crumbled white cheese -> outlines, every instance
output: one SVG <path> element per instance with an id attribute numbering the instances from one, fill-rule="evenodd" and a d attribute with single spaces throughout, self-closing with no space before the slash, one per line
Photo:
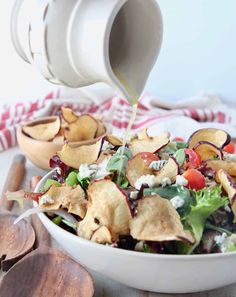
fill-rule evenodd
<path id="1" fill-rule="evenodd" d="M 156 176 L 152 175 L 144 175 L 140 177 L 139 177 L 135 183 L 135 188 L 139 190 L 140 190 L 140 189 L 143 184 L 147 184 L 149 188 L 150 187 L 153 187 L 157 185 Z"/>
<path id="2" fill-rule="evenodd" d="M 214 239 L 216 243 L 219 247 L 222 253 L 224 253 L 235 247 L 236 243 L 236 235 L 234 234 L 230 235 L 232 236 L 227 236 L 227 234 L 225 233 L 220 234 L 222 235 L 216 235 Z"/>
<path id="3" fill-rule="evenodd" d="M 154 170 L 160 170 L 163 166 L 164 168 L 164 165 L 168 162 L 165 160 L 159 160 L 157 161 L 152 161 L 150 165 L 149 164 L 149 168 L 150 168 Z"/>
<path id="4" fill-rule="evenodd" d="M 111 156 L 105 159 L 100 163 L 97 166 L 97 171 L 95 175 L 95 179 L 100 179 L 111 174 L 111 172 L 107 171 L 107 165 L 111 157 Z"/>
<path id="5" fill-rule="evenodd" d="M 88 178 L 90 178 L 96 174 L 97 170 L 97 165 L 95 164 L 91 165 L 85 164 L 81 164 L 79 168 L 79 175 L 81 179 Z"/>
<path id="6" fill-rule="evenodd" d="M 183 198 L 179 196 L 174 196 L 176 197 L 173 197 L 170 201 L 175 209 L 177 209 L 183 206 L 184 204 L 185 203 Z"/>
<path id="7" fill-rule="evenodd" d="M 175 184 L 179 186 L 187 186 L 188 184 L 188 180 L 186 179 L 181 175 L 177 175 L 176 177 L 176 181 Z"/>
<path id="8" fill-rule="evenodd" d="M 143 241 L 139 241 L 135 246 L 134 250 L 139 252 L 143 252 L 144 241 L 143 243 Z"/>
<path id="9" fill-rule="evenodd" d="M 42 196 L 39 198 L 39 204 L 40 206 L 48 204 L 53 204 L 54 202 L 54 201 L 50 195 L 46 194 Z"/>
<path id="10" fill-rule="evenodd" d="M 231 213 L 231 208 L 227 205 L 225 205 L 224 208 L 226 212 Z"/>
<path id="11" fill-rule="evenodd" d="M 159 176 L 151 175 L 144 175 L 137 179 L 137 180 L 135 184 L 135 188 L 139 190 L 143 184 L 147 184 L 150 188 L 161 185 L 163 187 L 164 187 L 171 184 L 171 182 L 170 178 L 166 177 L 160 178 Z"/>
<path id="12" fill-rule="evenodd" d="M 115 147 L 107 141 L 104 141 L 102 148 L 102 151 L 109 150 L 113 149 Z"/>
<path id="13" fill-rule="evenodd" d="M 163 188 L 164 187 L 168 185 L 171 185 L 171 181 L 170 178 L 166 177 L 163 178 L 158 180 L 160 180 L 160 183 Z"/>
<path id="14" fill-rule="evenodd" d="M 224 154 L 224 160 L 230 162 L 235 162 L 236 160 L 236 154 L 230 154 L 226 152 L 222 153 Z"/>
<path id="15" fill-rule="evenodd" d="M 136 200 L 138 196 L 139 191 L 131 191 L 129 196 L 131 200 Z"/>

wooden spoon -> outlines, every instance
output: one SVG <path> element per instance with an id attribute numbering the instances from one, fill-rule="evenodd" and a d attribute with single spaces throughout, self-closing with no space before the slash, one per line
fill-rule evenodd
<path id="1" fill-rule="evenodd" d="M 50 239 L 48 232 L 41 223 L 37 216 L 32 217 L 32 223 L 36 233 L 38 248 L 26 256 L 8 271 L 0 284 L 0 288 L 1 296 L 13 297 L 17 296 L 26 297 L 47 297 L 51 296 L 64 297 L 89 297 L 93 296 L 94 290 L 92 277 L 82 266 L 67 256 L 58 251 L 54 250 L 48 246 Z"/>
<path id="2" fill-rule="evenodd" d="M 0 208 L 1 212 L 0 217 L 0 267 L 4 271 L 6 271 L 14 264 L 24 256 L 30 251 L 32 250 L 35 240 L 35 234 L 33 229 L 30 224 L 23 220 L 18 224 L 14 226 L 14 222 L 17 217 L 13 215 L 6 211 L 6 210 L 10 211 L 12 209 L 14 201 L 8 201 L 5 194 L 7 190 L 10 191 L 14 191 L 19 190 L 25 174 L 25 157 L 22 155 L 16 155 L 13 160 L 12 164 L 9 170 L 7 178 L 3 188 L 3 190 L 0 201 Z"/>

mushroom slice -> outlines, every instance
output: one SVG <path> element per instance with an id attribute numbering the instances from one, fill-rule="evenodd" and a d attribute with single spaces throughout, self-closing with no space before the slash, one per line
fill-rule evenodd
<path id="1" fill-rule="evenodd" d="M 122 146 L 123 144 L 122 138 L 121 140 L 119 137 L 109 134 L 111 135 L 107 135 L 106 138 L 107 141 L 114 146 Z"/>
<path id="2" fill-rule="evenodd" d="M 203 161 L 215 158 L 216 157 L 220 157 L 218 158 L 223 159 L 223 154 L 222 150 L 217 147 L 213 144 L 207 141 L 200 141 L 202 142 L 198 142 L 194 147 L 193 150 L 198 153 Z"/>
<path id="3" fill-rule="evenodd" d="M 77 186 L 73 188 L 69 186 L 64 186 L 58 187 L 54 185 L 52 185 L 47 192 L 44 193 L 39 199 L 39 204 L 41 208 L 49 210 L 57 210 L 61 208 L 65 208 L 68 209 L 68 212 L 77 215 L 81 218 L 84 218 L 86 212 L 87 202 L 84 191 L 79 184 Z"/>
<path id="4" fill-rule="evenodd" d="M 220 160 L 210 160 L 206 161 L 206 168 L 210 168 L 214 170 L 214 171 L 218 171 L 218 170 L 222 169 L 226 172 L 231 176 L 236 177 L 236 162 Z"/>
<path id="5" fill-rule="evenodd" d="M 42 121 L 35 123 L 30 124 L 23 127 L 23 132 L 32 138 L 37 140 L 44 141 L 48 141 L 53 139 L 58 133 L 60 129 L 60 119 L 59 117 L 53 118 L 48 120 Z"/>
<path id="6" fill-rule="evenodd" d="M 71 147 L 70 145 L 66 144 L 63 146 L 61 151 L 57 152 L 57 154 L 62 162 L 66 164 L 66 165 L 76 169 L 79 169 L 80 165 L 83 164 L 91 164 L 96 162 L 98 158 L 101 148 L 102 144 L 102 140 L 100 138 L 100 140 L 95 143 L 96 144 L 87 145 L 76 147 Z"/>
<path id="7" fill-rule="evenodd" d="M 64 120 L 68 123 L 72 123 L 76 121 L 78 118 L 78 117 L 73 111 L 71 108 L 61 107 L 62 116 Z"/>
<path id="8" fill-rule="evenodd" d="M 219 170 L 218 171 L 216 177 L 218 181 L 219 181 L 223 188 L 226 192 L 228 196 L 231 206 L 235 218 L 234 221 L 236 221 L 236 185 L 233 179 L 222 169 L 221 169 Z"/>
<path id="9" fill-rule="evenodd" d="M 132 138 L 129 144 L 129 148 L 131 151 L 133 155 L 135 155 L 141 152 L 148 152 L 155 153 L 162 149 L 164 147 L 169 143 L 169 139 L 167 135 L 168 134 L 161 134 L 163 135 L 153 137 L 143 138 L 145 136 L 141 136 L 141 140 L 140 138 Z"/>
<path id="10" fill-rule="evenodd" d="M 77 120 L 69 124 L 68 128 L 66 129 L 65 130 L 65 139 L 71 142 L 88 140 L 93 139 L 94 139 L 97 132 L 98 127 L 98 123 L 97 122 L 92 116 L 85 114 L 81 116 L 77 118 Z"/>
<path id="11" fill-rule="evenodd" d="M 137 215 L 131 219 L 130 224 L 130 232 L 133 238 L 138 240 L 151 241 L 170 241 L 174 240 L 181 241 L 186 241 L 193 244 L 195 240 L 190 232 L 185 231 L 181 222 L 180 217 L 178 213 L 172 205 L 170 201 L 162 198 L 158 195 L 154 195 L 152 196 L 147 196 L 143 199 L 139 200 L 137 210 Z"/>
<path id="12" fill-rule="evenodd" d="M 94 233 L 91 238 L 91 241 L 102 244 L 107 244 L 105 243 L 111 244 L 112 242 L 111 234 L 107 227 L 106 226 L 102 226 L 98 228 Z"/>
<path id="13" fill-rule="evenodd" d="M 112 241 L 117 240 L 120 235 L 129 235 L 129 222 L 131 218 L 131 211 L 129 205 L 128 199 L 125 193 L 113 182 L 109 180 L 97 180 L 91 184 L 88 189 L 88 194 L 89 200 L 87 212 L 84 219 L 79 223 L 78 231 L 78 235 L 83 238 L 87 239 L 96 238 L 94 234 L 100 227 L 105 226 L 110 232 Z"/>
<path id="14" fill-rule="evenodd" d="M 223 130 L 212 128 L 208 128 L 206 129 L 200 129 L 194 132 L 190 137 L 188 141 L 188 147 L 191 149 L 193 149 L 196 144 L 202 141 L 206 141 L 214 145 L 218 148 L 222 148 L 229 143 L 230 143 L 231 139 L 230 135 L 225 131 Z"/>

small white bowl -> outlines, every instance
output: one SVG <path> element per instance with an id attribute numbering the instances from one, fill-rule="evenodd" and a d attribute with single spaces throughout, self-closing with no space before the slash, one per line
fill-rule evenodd
<path id="1" fill-rule="evenodd" d="M 66 231 L 55 224 L 44 214 L 39 214 L 40 219 L 50 234 L 58 243 L 72 258 L 88 268 L 98 272 L 114 280 L 134 288 L 155 292 L 168 293 L 185 293 L 196 292 L 214 289 L 228 285 L 236 282 L 236 253 L 196 255 L 170 255 L 150 254 L 132 251 L 128 251 L 99 244 L 83 239 Z M 52 176 L 52 170 L 39 183 L 35 191 L 39 191 L 43 186 L 46 180 Z"/>

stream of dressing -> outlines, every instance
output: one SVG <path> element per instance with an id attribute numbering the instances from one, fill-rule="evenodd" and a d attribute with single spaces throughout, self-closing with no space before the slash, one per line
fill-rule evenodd
<path id="1" fill-rule="evenodd" d="M 121 152 L 121 159 L 122 159 L 124 155 L 124 151 L 127 144 L 129 143 L 132 130 L 132 127 L 135 121 L 137 113 L 138 105 L 138 96 L 132 87 L 127 80 L 119 71 L 115 70 L 114 71 L 115 75 L 116 75 L 120 82 L 124 87 L 129 95 L 132 109 L 131 115 L 129 120 L 128 125 L 123 135 L 123 140 Z M 121 182 L 121 174 L 119 174 L 118 179 L 118 184 L 122 183 Z M 119 172 L 121 173 L 122 166 L 122 162 L 121 164 L 121 167 Z"/>

